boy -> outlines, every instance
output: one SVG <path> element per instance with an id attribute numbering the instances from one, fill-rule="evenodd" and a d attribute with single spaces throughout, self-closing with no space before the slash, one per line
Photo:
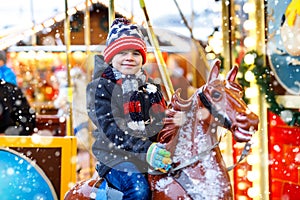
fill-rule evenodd
<path id="1" fill-rule="evenodd" d="M 157 135 L 163 126 L 164 113 L 166 108 L 166 103 L 158 85 L 154 84 L 142 68 L 146 61 L 147 48 L 141 32 L 137 26 L 122 18 L 117 18 L 112 24 L 110 33 L 108 35 L 104 52 L 104 61 L 101 65 L 101 69 L 95 67 L 94 80 L 87 87 L 88 114 L 97 128 L 93 133 L 95 140 L 93 147 L 93 152 L 99 163 L 96 167 L 99 176 L 105 178 L 109 185 L 123 193 L 123 199 L 151 199 L 151 194 L 147 180 L 145 175 L 149 166 L 155 169 L 163 171 L 168 171 L 171 166 L 170 152 L 168 152 L 162 144 L 156 142 Z"/>

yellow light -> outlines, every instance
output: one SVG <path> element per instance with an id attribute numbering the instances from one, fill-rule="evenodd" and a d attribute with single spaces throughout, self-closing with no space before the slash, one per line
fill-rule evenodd
<path id="1" fill-rule="evenodd" d="M 245 144 L 243 143 L 235 143 L 234 146 L 234 148 L 239 149 L 243 149 Z"/>
<path id="2" fill-rule="evenodd" d="M 244 62 L 248 65 L 249 65 L 253 64 L 255 60 L 255 56 L 252 54 L 246 54 L 244 58 Z"/>
<path id="3" fill-rule="evenodd" d="M 244 29 L 248 31 L 251 30 L 255 29 L 256 28 L 256 24 L 255 21 L 251 20 L 246 20 L 243 25 Z"/>
<path id="4" fill-rule="evenodd" d="M 239 182 L 237 186 L 239 190 L 243 190 L 247 189 L 248 184 L 244 182 Z"/>
<path id="5" fill-rule="evenodd" d="M 249 154 L 247 157 L 247 162 L 249 165 L 253 165 L 258 163 L 258 156 L 257 155 Z"/>
<path id="6" fill-rule="evenodd" d="M 86 8 L 85 3 L 83 3 L 78 5 L 77 4 L 76 8 L 78 11 L 82 11 Z"/>
<path id="7" fill-rule="evenodd" d="M 207 59 L 210 60 L 214 60 L 216 57 L 217 56 L 213 53 L 208 53 L 206 56 Z"/>
<path id="8" fill-rule="evenodd" d="M 69 16 L 70 16 L 74 15 L 77 11 L 76 8 L 70 8 L 67 12 Z"/>
<path id="9" fill-rule="evenodd" d="M 59 13 L 61 14 L 56 15 L 54 18 L 56 22 L 59 22 L 65 19 L 65 14 L 63 13 Z"/>
<path id="10" fill-rule="evenodd" d="M 247 175 L 246 174 L 245 170 L 241 169 L 239 169 L 237 170 L 237 174 L 239 177 L 243 177 Z"/>
<path id="11" fill-rule="evenodd" d="M 255 171 L 248 171 L 247 174 L 247 178 L 250 182 L 254 182 L 254 181 L 258 180 L 259 177 L 257 172 Z"/>
<path id="12" fill-rule="evenodd" d="M 253 98 L 258 96 L 258 89 L 255 87 L 249 87 L 251 88 L 246 88 L 245 91 L 245 96 L 248 98 Z"/>
<path id="13" fill-rule="evenodd" d="M 53 88 L 48 86 L 48 87 L 45 88 L 45 93 L 48 94 L 52 94 L 53 92 Z"/>
<path id="14" fill-rule="evenodd" d="M 255 5 L 252 3 L 246 2 L 248 3 L 245 3 L 243 7 L 243 11 L 246 13 L 254 13 L 255 11 Z"/>
<path id="15" fill-rule="evenodd" d="M 77 62 L 82 62 L 84 58 L 85 54 L 83 52 L 79 51 L 77 51 L 73 52 L 73 56 L 72 54 L 73 59 Z"/>
<path id="16" fill-rule="evenodd" d="M 55 22 L 54 19 L 50 19 L 48 20 L 43 23 L 44 27 L 46 27 L 46 28 L 51 26 L 54 25 Z"/>
<path id="17" fill-rule="evenodd" d="M 247 71 L 245 74 L 245 80 L 249 82 L 251 82 L 255 80 L 255 76 L 254 75 L 251 71 Z"/>
<path id="18" fill-rule="evenodd" d="M 34 32 L 36 32 L 36 33 L 44 29 L 43 25 L 41 24 L 39 24 L 34 27 Z"/>
<path id="19" fill-rule="evenodd" d="M 216 31 L 213 33 L 213 37 L 217 39 L 220 39 L 220 41 L 223 37 L 222 33 L 220 31 Z"/>
<path id="20" fill-rule="evenodd" d="M 238 195 L 237 198 L 237 200 L 248 200 L 248 197 L 243 195 Z"/>
<path id="21" fill-rule="evenodd" d="M 220 54 L 223 50 L 223 44 L 222 37 L 222 33 L 218 31 L 215 31 L 212 37 L 210 37 L 208 43 L 209 45 L 213 50 L 216 54 Z"/>
<path id="22" fill-rule="evenodd" d="M 41 50 L 37 52 L 36 57 L 37 60 L 44 60 L 46 56 L 46 52 L 42 50 Z"/>
<path id="23" fill-rule="evenodd" d="M 32 50 L 30 50 L 26 55 L 28 59 L 33 60 L 36 58 L 36 52 Z"/>
<path id="24" fill-rule="evenodd" d="M 254 198 L 258 196 L 259 194 L 259 189 L 257 188 L 249 188 L 247 192 L 248 196 L 252 198 Z"/>
<path id="25" fill-rule="evenodd" d="M 256 44 L 256 42 L 254 38 L 252 37 L 247 37 L 244 39 L 244 43 L 247 48 L 251 48 L 255 46 Z"/>
<path id="26" fill-rule="evenodd" d="M 211 45 L 210 47 L 209 45 L 205 47 L 205 51 L 208 52 L 212 51 Z"/>

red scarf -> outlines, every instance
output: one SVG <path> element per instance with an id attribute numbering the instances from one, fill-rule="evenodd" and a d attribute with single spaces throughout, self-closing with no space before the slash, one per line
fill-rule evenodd
<path id="1" fill-rule="evenodd" d="M 148 83 L 147 74 L 142 70 L 139 74 L 135 75 L 123 75 L 118 71 L 112 67 L 108 67 L 103 73 L 102 77 L 109 79 L 121 86 L 123 94 L 123 101 L 124 113 L 126 120 L 127 126 L 131 129 L 135 131 L 145 131 L 146 126 L 152 123 L 161 123 L 164 117 L 164 112 L 166 109 L 166 102 L 158 86 L 152 83 Z"/>

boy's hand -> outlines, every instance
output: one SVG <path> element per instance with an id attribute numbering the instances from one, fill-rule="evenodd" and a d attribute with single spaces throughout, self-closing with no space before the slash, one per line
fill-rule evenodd
<path id="1" fill-rule="evenodd" d="M 160 143 L 153 143 L 149 148 L 147 152 L 147 156 L 146 159 L 150 166 L 151 166 L 156 170 L 158 170 L 165 173 L 170 170 L 172 161 L 170 157 L 171 156 L 170 152 L 165 149 L 165 145 Z"/>

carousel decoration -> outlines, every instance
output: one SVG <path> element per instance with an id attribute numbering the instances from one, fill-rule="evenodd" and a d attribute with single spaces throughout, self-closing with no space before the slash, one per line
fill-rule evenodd
<path id="1" fill-rule="evenodd" d="M 21 199 L 19 198 L 28 199 L 37 199 L 58 200 L 57 196 L 53 186 L 51 182 L 42 169 L 31 160 L 27 157 L 14 150 L 6 148 L 0 147 L 0 157 L 1 155 L 0 166 L 1 178 L 4 184 L 1 184 L 0 189 L 0 195 L 6 199 Z"/>
<path id="2" fill-rule="evenodd" d="M 268 33 L 267 52 L 269 65 L 273 72 L 275 77 L 278 82 L 289 94 L 296 95 L 300 95 L 300 84 L 299 80 L 300 70 L 300 58 L 299 60 L 300 52 L 299 46 L 300 18 L 300 0 L 293 0 L 289 1 L 268 1 Z"/>
<path id="3" fill-rule="evenodd" d="M 296 125 L 300 126 L 300 112 L 291 110 L 284 107 L 284 106 L 277 102 L 275 89 L 274 84 L 277 81 L 272 82 L 274 75 L 270 67 L 264 65 L 264 61 L 263 60 L 264 56 L 259 54 L 255 51 L 249 51 L 245 56 L 238 71 L 242 72 L 242 77 L 238 78 L 239 83 L 243 86 L 245 90 L 250 86 L 250 82 L 247 79 L 247 73 L 252 73 L 256 80 L 256 82 L 260 87 L 260 92 L 265 95 L 266 101 L 269 105 L 269 110 L 278 115 L 282 117 L 282 118 L 287 124 L 291 126 Z M 244 98 L 247 103 L 250 99 Z"/>

